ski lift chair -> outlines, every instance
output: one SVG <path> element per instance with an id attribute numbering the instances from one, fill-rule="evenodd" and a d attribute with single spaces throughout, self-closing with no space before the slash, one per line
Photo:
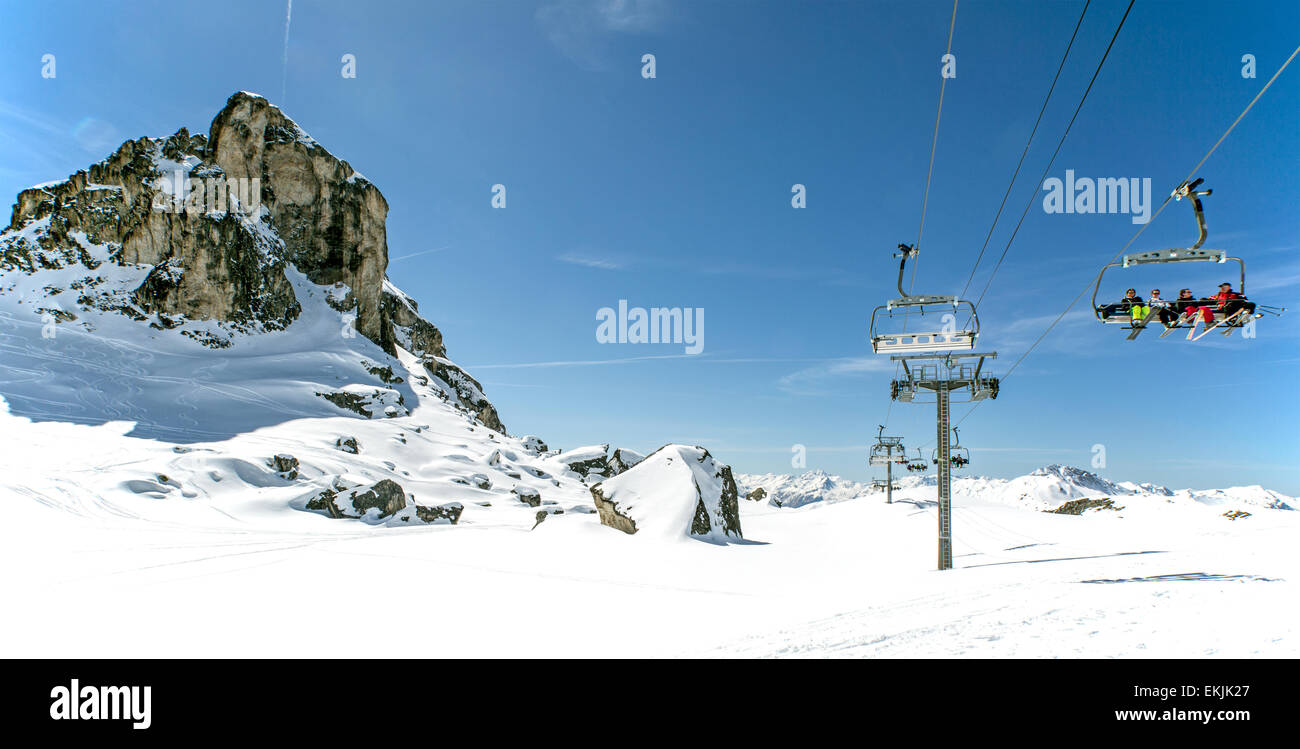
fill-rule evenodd
<path id="1" fill-rule="evenodd" d="M 1111 263 L 1103 267 L 1096 280 L 1092 301 L 1095 316 L 1102 324 L 1119 325 L 1130 331 L 1127 340 L 1134 340 L 1160 312 L 1154 308 L 1145 320 L 1137 320 L 1122 309 L 1112 315 L 1108 309 L 1117 305 L 1098 305 L 1097 298 L 1104 275 L 1111 268 L 1129 268 L 1142 265 L 1198 262 L 1237 263 L 1239 274 L 1238 292 L 1245 297 L 1246 276 L 1242 258 L 1229 256 L 1223 249 L 1201 249 L 1208 233 L 1200 197 L 1212 194 L 1212 189 L 1197 193 L 1196 188 L 1204 182 L 1201 178 L 1193 182 L 1185 183 L 1171 194 L 1176 200 L 1189 199 L 1194 210 L 1200 235 L 1195 244 L 1186 248 L 1157 250 L 1124 255 L 1119 262 Z M 1228 317 L 1222 310 L 1213 310 L 1213 320 L 1207 323 L 1205 331 L 1194 338 L 1189 333 L 1188 340 L 1195 340 L 1216 328 L 1221 327 L 1225 336 L 1264 314 L 1280 315 L 1285 308 L 1256 304 L 1254 314 L 1244 314 L 1244 309 Z M 1188 319 L 1181 313 L 1161 336 L 1168 335 L 1175 328 L 1196 328 L 1198 319 Z"/>
<path id="2" fill-rule="evenodd" d="M 908 259 L 916 256 L 918 249 L 904 244 L 898 244 L 900 261 L 898 283 L 900 298 L 890 300 L 873 311 L 869 327 L 869 333 L 874 354 L 884 354 L 944 351 L 958 349 L 973 349 L 979 334 L 979 324 L 975 308 L 971 302 L 947 295 L 911 295 L 903 290 L 904 269 Z M 952 314 L 952 321 L 943 324 L 942 328 L 915 332 L 887 332 L 885 321 L 893 318 L 898 310 L 906 320 L 915 312 L 923 318 L 927 312 L 944 317 Z M 960 329 L 956 325 L 956 319 L 963 309 L 970 315 Z"/>

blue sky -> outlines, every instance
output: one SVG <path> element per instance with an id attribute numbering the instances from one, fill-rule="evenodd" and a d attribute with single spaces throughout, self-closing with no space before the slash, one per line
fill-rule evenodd
<path id="1" fill-rule="evenodd" d="M 0 47 L 0 194 L 66 175 L 108 154 L 125 138 L 202 130 L 235 90 L 261 92 L 380 187 L 388 200 L 389 274 L 444 332 L 450 355 L 479 378 L 514 434 L 536 433 L 559 447 L 605 441 L 647 451 L 671 440 L 703 444 L 739 471 L 790 472 L 792 445 L 807 446 L 807 466 L 866 480 L 865 449 L 884 420 L 912 446 L 933 441 L 933 407 L 888 403 L 891 364 L 871 355 L 866 326 L 873 308 L 896 294 L 894 246 L 916 239 L 952 4 L 948 2 L 715 2 L 587 0 L 408 3 L 299 2 L 285 34 L 286 6 L 271 2 L 231 2 L 215 15 L 199 3 L 6 3 L 6 43 Z M 1288 69 L 1199 172 L 1215 195 L 1205 200 L 1212 246 L 1246 257 L 1250 298 L 1290 308 L 1285 317 L 1260 321 L 1257 339 L 1124 338 L 1076 308 L 1024 362 L 1001 393 L 962 424 L 962 442 L 973 449 L 971 473 L 1013 476 L 1054 461 L 1088 467 L 1094 443 L 1107 446 L 1107 476 L 1185 487 L 1256 483 L 1300 495 L 1298 411 L 1300 64 Z M 1157 204 L 1183 178 L 1300 42 L 1300 7 L 1293 3 L 1137 2 L 1049 176 L 1150 177 Z M 966 2 L 958 8 L 953 43 L 958 75 L 947 84 L 915 291 L 956 294 L 965 285 L 1083 2 Z M 1127 215 L 1045 214 L 1037 182 L 1127 3 L 1095 0 L 972 288 L 976 294 L 1030 196 L 1038 195 L 981 308 L 982 349 L 1000 352 L 993 373 L 1003 372 L 1137 230 Z M 624 299 L 632 306 L 704 308 L 705 351 L 689 358 L 680 344 L 601 344 L 596 341 L 596 311 Z M 1209 294 L 1226 269 L 1130 270 L 1107 289 L 1189 286 Z M 1191 210 L 1179 202 L 1154 220 L 1132 250 L 1185 246 L 1196 237 Z M 791 208 L 791 185 L 807 188 L 807 208 Z M 493 184 L 506 185 L 507 208 L 491 207 Z M 356 55 L 356 79 L 341 77 L 343 54 Z M 1244 54 L 1256 56 L 1257 78 L 1241 77 Z M 645 53 L 656 55 L 656 78 L 640 76 Z M 55 54 L 57 78 L 39 75 L 46 54 Z"/>

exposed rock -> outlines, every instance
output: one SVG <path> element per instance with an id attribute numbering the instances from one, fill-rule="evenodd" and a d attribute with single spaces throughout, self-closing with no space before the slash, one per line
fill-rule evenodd
<path id="1" fill-rule="evenodd" d="M 761 501 L 765 499 L 767 495 L 766 491 L 761 486 L 751 491 L 745 495 L 745 499 L 752 501 Z"/>
<path id="2" fill-rule="evenodd" d="M 361 514 L 365 514 L 369 509 L 374 508 L 379 510 L 379 517 L 384 518 L 395 514 L 406 506 L 406 497 L 403 488 L 393 480 L 385 479 L 373 485 L 370 489 L 363 493 L 352 492 L 349 498 L 354 509 Z"/>
<path id="3" fill-rule="evenodd" d="M 511 489 L 511 493 L 515 495 L 519 501 L 531 507 L 536 507 L 540 506 L 542 502 L 540 494 L 538 490 L 529 486 L 519 485 Z"/>
<path id="4" fill-rule="evenodd" d="M 387 284 L 383 292 L 381 303 L 386 316 L 392 323 L 396 343 L 420 358 L 431 357 L 446 358 L 447 354 L 443 342 L 441 332 L 431 323 L 419 316 L 417 302 L 398 290 L 391 284 Z"/>
<path id="5" fill-rule="evenodd" d="M 630 534 L 645 531 L 661 536 L 689 536 L 724 542 L 730 538 L 742 538 L 736 485 L 730 467 L 716 462 L 705 448 L 668 444 L 625 473 L 591 487 L 590 491 L 603 524 Z"/>
<path id="6" fill-rule="evenodd" d="M 548 451 L 547 444 L 539 438 L 533 435 L 527 435 L 521 438 L 524 449 L 532 455 L 539 456 Z"/>
<path id="7" fill-rule="evenodd" d="M 336 448 L 344 452 L 355 454 L 359 454 L 359 444 L 355 437 L 339 437 L 336 441 Z"/>
<path id="8" fill-rule="evenodd" d="M 616 448 L 609 460 L 609 466 L 611 471 L 611 475 L 618 475 L 628 470 L 644 460 L 645 456 L 637 452 L 623 448 Z"/>
<path id="9" fill-rule="evenodd" d="M 564 514 L 564 510 L 559 507 L 550 507 L 545 509 L 539 510 L 535 513 L 535 522 L 531 529 L 536 529 L 548 516 L 555 515 Z"/>
<path id="10" fill-rule="evenodd" d="M 403 378 L 394 374 L 392 367 L 387 365 L 382 367 L 363 361 L 361 365 L 365 366 L 368 372 L 378 378 L 383 384 L 400 384 L 404 382 Z"/>
<path id="11" fill-rule="evenodd" d="M 590 477 L 600 480 L 612 475 L 608 459 L 609 444 L 586 446 L 563 452 L 556 456 L 557 460 L 585 479 Z"/>
<path id="12" fill-rule="evenodd" d="M 418 518 L 427 523 L 435 523 L 442 520 L 449 521 L 452 525 L 457 524 L 464 508 L 460 502 L 452 502 L 443 505 L 433 506 L 415 505 L 415 511 Z"/>
<path id="13" fill-rule="evenodd" d="M 120 312 L 140 321 L 147 314 L 162 315 L 162 327 L 176 327 L 176 317 L 221 321 L 228 332 L 255 332 L 284 329 L 301 311 L 285 273 L 284 246 L 261 226 L 261 214 L 229 210 L 205 211 L 201 205 L 191 208 L 171 202 L 176 168 L 191 187 L 190 198 L 198 197 L 205 180 L 227 185 L 221 168 L 201 163 L 206 139 L 181 130 L 168 139 L 142 138 L 124 143 L 112 156 L 57 183 L 27 189 L 18 194 L 7 233 L 0 240 L 0 269 L 28 272 L 80 264 L 93 271 L 101 264 L 90 253 L 91 246 L 105 246 L 113 263 L 146 265 L 152 268 L 136 289 L 104 287 L 104 277 L 88 278 L 77 303 L 84 307 Z M 197 332 L 193 337 L 211 345 L 229 344 L 223 338 L 205 342 Z"/>
<path id="14" fill-rule="evenodd" d="M 271 225 L 283 242 L 287 258 L 313 282 L 324 285 L 345 283 L 356 299 L 356 330 L 393 354 L 392 327 L 383 323 L 381 300 L 387 255 L 385 223 L 388 205 L 378 188 L 327 151 L 263 97 L 241 91 L 233 95 L 211 123 L 204 156 L 220 168 L 229 179 L 260 179 L 262 204 L 269 210 Z"/>
<path id="15" fill-rule="evenodd" d="M 406 507 L 406 494 L 400 485 L 390 479 L 383 479 L 367 488 L 341 488 L 337 481 L 334 487 L 323 490 L 305 504 L 306 509 L 326 512 L 331 518 L 363 518 L 371 508 L 378 510 L 377 517 L 381 519 L 390 517 Z"/>
<path id="16" fill-rule="evenodd" d="M 276 454 L 272 460 L 275 470 L 292 481 L 298 477 L 299 462 L 297 458 L 288 454 Z"/>
<path id="17" fill-rule="evenodd" d="M 338 519 L 346 517 L 335 501 L 339 493 L 333 489 L 324 489 L 306 503 L 306 509 L 325 512 L 332 518 Z"/>
<path id="18" fill-rule="evenodd" d="M 1045 511 L 1057 514 L 1080 515 L 1089 510 L 1095 509 L 1120 510 L 1125 508 L 1114 505 L 1113 500 L 1109 498 L 1088 499 L 1084 498 L 1066 502 L 1054 509 Z"/>
<path id="19" fill-rule="evenodd" d="M 144 137 L 127 142 L 106 159 L 62 181 L 21 191 L 13 208 L 9 229 L 16 230 L 38 220 L 50 222 L 33 243 L 14 234 L 0 241 L 0 268 L 32 272 L 44 267 L 60 267 L 88 259 L 83 243 L 109 246 L 118 263 L 152 266 L 144 281 L 126 299 L 88 292 L 84 303 L 95 308 L 231 323 L 232 331 L 282 329 L 296 318 L 301 308 L 284 271 L 290 264 L 316 283 L 342 289 L 330 303 L 341 311 L 355 312 L 355 329 L 392 355 L 398 338 L 416 355 L 447 356 L 439 330 L 418 315 L 416 304 L 385 280 L 387 203 L 378 188 L 319 144 L 265 98 L 245 91 L 232 95 L 211 123 L 208 135 L 191 135 L 184 128 L 166 139 Z"/>
<path id="20" fill-rule="evenodd" d="M 329 401 L 340 408 L 356 413 L 369 419 L 378 416 L 389 418 L 406 415 L 405 399 L 397 391 L 386 389 L 373 389 L 362 386 L 349 386 L 343 390 L 325 393 L 317 392 L 316 395 Z"/>
<path id="21" fill-rule="evenodd" d="M 422 360 L 426 371 L 446 386 L 442 389 L 455 398 L 462 408 L 477 415 L 483 425 L 495 431 L 505 434 L 506 430 L 500 420 L 494 407 L 487 399 L 479 382 L 448 360 L 440 357 L 426 357 Z"/>

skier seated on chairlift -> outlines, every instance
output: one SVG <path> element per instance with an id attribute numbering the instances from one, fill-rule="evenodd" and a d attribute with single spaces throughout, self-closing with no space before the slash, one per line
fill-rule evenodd
<path id="1" fill-rule="evenodd" d="M 1198 299 L 1192 293 L 1190 289 L 1185 288 L 1180 290 L 1178 299 L 1173 303 L 1173 308 L 1162 308 L 1159 314 L 1160 320 L 1166 327 L 1176 327 L 1181 323 L 1191 323 L 1199 314 L 1204 322 L 1211 324 L 1213 320 L 1213 309 L 1203 303 L 1207 300 Z"/>
<path id="2" fill-rule="evenodd" d="M 1225 319 L 1233 316 L 1239 311 L 1245 309 L 1247 317 L 1254 315 L 1256 305 L 1252 302 L 1247 301 L 1244 295 L 1234 291 L 1230 283 L 1226 282 L 1219 285 L 1219 293 L 1209 299 L 1217 302 L 1217 308 L 1224 315 Z"/>
<path id="3" fill-rule="evenodd" d="M 953 455 L 949 458 L 952 464 L 957 467 L 961 467 L 967 465 L 969 462 L 969 460 L 959 455 Z"/>
<path id="4" fill-rule="evenodd" d="M 1102 308 L 1101 315 L 1104 320 L 1112 315 L 1123 314 L 1127 315 L 1134 320 L 1143 320 L 1149 311 L 1142 298 L 1137 296 L 1134 288 L 1129 288 L 1125 293 L 1125 298 L 1118 303 L 1108 305 Z"/>
<path id="5" fill-rule="evenodd" d="M 1149 310 L 1155 310 L 1162 323 L 1169 327 L 1167 320 L 1174 316 L 1172 311 L 1173 303 L 1160 297 L 1160 289 L 1152 289 L 1150 298 L 1146 305 Z M 1145 315 L 1140 319 L 1146 319 Z"/>

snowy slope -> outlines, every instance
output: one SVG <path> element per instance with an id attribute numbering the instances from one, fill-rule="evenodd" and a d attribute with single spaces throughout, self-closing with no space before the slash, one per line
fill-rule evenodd
<path id="1" fill-rule="evenodd" d="M 93 513 L 107 512 L 133 496 L 178 500 L 233 514 L 246 507 L 261 521 L 301 511 L 321 490 L 362 487 L 387 478 L 396 481 L 410 496 L 407 511 L 385 520 L 388 524 L 420 522 L 414 506 L 464 503 L 463 523 L 475 523 L 491 510 L 494 522 L 531 527 L 537 512 L 510 493 L 519 484 L 536 488 L 547 508 L 590 508 L 591 498 L 578 476 L 531 453 L 523 442 L 490 430 L 457 404 L 454 386 L 433 377 L 406 350 L 391 358 L 371 341 L 344 328 L 326 300 L 337 290 L 314 284 L 290 268 L 288 273 L 303 311 L 288 329 L 236 337 L 229 348 L 207 348 L 185 334 L 204 323 L 161 330 L 112 311 L 79 308 L 76 320 L 51 325 L 32 309 L 31 284 L 67 285 L 67 277 L 88 270 L 79 264 L 60 271 L 0 274 L 0 400 L 0 423 L 7 447 L 0 456 L 0 489 Z M 277 453 L 298 459 L 298 475 L 290 480 L 269 463 Z M 126 276 L 136 271 L 104 263 L 95 272 Z M 358 455 L 340 449 L 341 440 L 360 443 Z"/>
<path id="2" fill-rule="evenodd" d="M 469 501 L 461 525 L 372 526 L 289 509 L 284 484 L 267 477 L 259 458 L 283 449 L 322 463 L 331 450 L 306 422 L 253 434 L 219 446 L 246 458 L 220 457 L 227 480 L 152 492 L 117 485 L 179 466 L 166 443 L 146 446 L 110 427 L 7 421 L 1 427 L 32 449 L 1 454 L 0 562 L 28 573 L 4 576 L 0 591 L 13 615 L 0 619 L 0 657 L 332 656 L 544 656 L 1205 657 L 1297 657 L 1300 649 L 1294 611 L 1300 560 L 1294 553 L 1300 513 L 1269 509 L 1235 522 L 1196 502 L 1071 516 L 1042 513 L 996 501 L 958 500 L 953 519 L 956 570 L 934 572 L 936 524 L 932 488 L 904 489 L 887 505 L 878 497 L 789 508 L 740 501 L 746 544 L 719 545 L 623 534 L 599 524 L 595 515 L 565 512 L 532 528 L 534 508 L 472 513 Z M 445 476 L 490 471 L 472 457 L 484 438 L 448 421 L 394 444 L 401 418 L 370 422 L 340 418 L 341 425 L 364 425 L 358 439 L 380 452 L 357 470 L 391 476 L 382 461 L 461 444 L 469 463 L 438 462 Z"/>
<path id="3" fill-rule="evenodd" d="M 392 353 L 342 322 L 340 311 L 355 289 L 315 283 L 289 263 L 284 275 L 300 308 L 283 328 L 131 314 L 129 296 L 151 274 L 183 273 L 181 268 L 127 264 L 74 229 L 58 251 L 28 249 L 49 226 L 34 218 L 8 237 L 27 269 L 0 269 L 0 557 L 7 570 L 0 592 L 10 616 L 0 617 L 0 657 L 722 655 L 1300 656 L 1293 612 L 1300 563 L 1293 551 L 1300 519 L 1295 500 L 1259 487 L 1175 491 L 1147 484 L 1116 483 L 1075 468 L 1051 466 L 1013 480 L 959 477 L 954 483 L 955 571 L 935 574 L 934 478 L 903 475 L 892 506 L 867 486 L 827 474 L 736 476 L 741 494 L 764 487 L 767 502 L 738 501 L 740 518 L 724 518 L 730 471 L 702 449 L 673 445 L 649 455 L 602 445 L 561 450 L 488 427 L 481 386 L 442 354 L 439 331 L 418 326 L 415 303 L 384 279 L 375 280 L 396 306 Z M 631 536 L 601 524 L 589 487 L 596 483 L 646 531 Z M 1121 508 L 1072 516 L 1044 513 L 1069 500 L 1107 497 Z M 261 214 L 245 225 L 269 260 L 281 241 Z M 703 501 L 713 544 L 687 534 Z M 150 152 L 158 169 L 194 167 Z M 116 186 L 89 185 L 88 192 L 112 194 Z M 292 140 L 315 143 L 294 126 Z"/>

